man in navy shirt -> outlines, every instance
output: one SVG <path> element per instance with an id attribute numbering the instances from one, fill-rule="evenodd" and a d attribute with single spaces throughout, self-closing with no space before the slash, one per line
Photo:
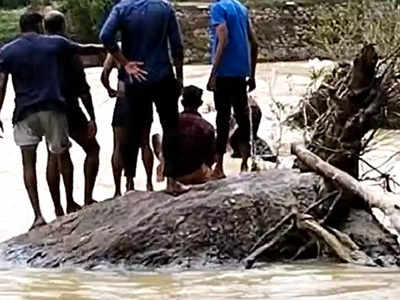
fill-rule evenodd
<path id="1" fill-rule="evenodd" d="M 87 82 L 82 60 L 78 54 L 73 55 L 67 55 L 62 59 L 63 74 L 62 93 L 66 101 L 66 113 L 69 129 L 69 134 L 71 138 L 79 144 L 86 153 L 86 157 L 84 165 L 85 182 L 84 203 L 86 206 L 95 202 L 92 196 L 95 183 L 99 167 L 99 152 L 100 148 L 96 138 L 97 128 L 95 114 L 90 91 L 90 87 Z M 56 216 L 64 215 L 60 202 L 60 193 L 59 188 L 60 178 L 60 174 L 57 168 L 57 160 L 55 155 L 49 153 L 48 160 L 47 179 L 52 196 L 56 209 Z M 46 32 L 51 35 L 55 35 L 66 36 L 66 24 L 64 15 L 60 12 L 56 11 L 52 11 L 46 14 L 44 21 Z M 79 105 L 79 97 L 89 116 L 89 122 Z"/>
<path id="2" fill-rule="evenodd" d="M 210 15 L 211 19 L 211 34 L 213 65 L 207 88 L 214 92 L 214 99 L 217 112 L 217 161 L 213 176 L 216 178 L 225 178 L 223 167 L 223 157 L 225 153 L 229 134 L 229 126 L 232 107 L 239 127 L 240 142 L 240 151 L 242 158 L 242 164 L 241 171 L 247 171 L 247 162 L 250 155 L 250 125 L 249 110 L 247 94 L 247 88 L 251 91 L 255 89 L 255 73 L 258 49 L 256 40 L 251 27 L 247 9 L 238 0 L 219 0 L 211 6 L 211 11 Z"/>
<path id="3" fill-rule="evenodd" d="M 123 67 L 121 78 L 125 84 L 126 100 L 129 106 L 129 124 L 128 132 L 131 149 L 125 157 L 125 169 L 128 175 L 134 175 L 137 157 L 131 153 L 138 150 L 140 143 L 140 136 L 137 129 L 143 127 L 146 123 L 146 112 L 154 101 L 156 106 L 164 133 L 163 145 L 165 157 L 165 175 L 168 179 L 167 192 L 174 195 L 186 192 L 188 188 L 179 183 L 176 178 L 180 177 L 179 170 L 175 168 L 176 162 L 175 146 L 177 142 L 178 126 L 178 99 L 181 92 L 183 80 L 183 45 L 175 13 L 169 2 L 160 0 L 134 0 L 121 2 L 113 8 L 101 31 L 100 38 L 107 49 L 112 53 L 114 57 Z M 122 41 L 122 49 L 121 51 L 115 39 L 117 31 L 121 31 Z M 176 78 L 174 74 L 169 52 L 169 45 L 175 66 Z"/>
<path id="4" fill-rule="evenodd" d="M 97 54 L 101 49 L 95 46 L 83 46 L 73 43 L 62 37 L 56 36 L 52 37 L 41 35 L 42 29 L 42 16 L 36 13 L 28 12 L 20 17 L 21 35 L 13 41 L 1 48 L 0 53 L 0 110 L 4 101 L 9 73 L 11 74 L 15 93 L 15 108 L 13 117 L 14 131 L 14 138 L 17 145 L 21 148 L 24 172 L 24 181 L 35 215 L 35 219 L 31 229 L 45 224 L 40 208 L 37 186 L 36 169 L 36 149 L 43 136 L 45 136 L 49 151 L 57 155 L 58 167 L 63 176 L 67 201 L 67 211 L 71 212 L 80 208 L 73 200 L 72 196 L 73 182 L 73 168 L 69 153 L 70 143 L 68 137 L 68 126 L 65 114 L 65 100 L 61 92 L 62 70 L 59 61 L 63 56 L 77 53 L 84 54 Z"/>

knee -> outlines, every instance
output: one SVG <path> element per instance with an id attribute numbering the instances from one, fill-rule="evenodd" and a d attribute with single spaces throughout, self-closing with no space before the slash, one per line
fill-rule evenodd
<path id="1" fill-rule="evenodd" d="M 100 147 L 97 141 L 93 141 L 95 142 L 91 143 L 90 147 L 88 148 L 87 155 L 91 157 L 98 157 L 100 152 Z"/>

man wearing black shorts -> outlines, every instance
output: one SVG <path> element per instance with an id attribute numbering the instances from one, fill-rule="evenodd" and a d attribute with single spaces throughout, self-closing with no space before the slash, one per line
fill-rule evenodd
<path id="1" fill-rule="evenodd" d="M 95 202 L 92 196 L 95 183 L 99 167 L 99 152 L 100 148 L 95 136 L 97 131 L 94 109 L 90 92 L 90 88 L 87 82 L 81 58 L 77 55 L 66 56 L 62 59 L 63 73 L 63 78 L 62 92 L 66 100 L 66 113 L 69 129 L 69 136 L 80 145 L 86 154 L 84 166 L 85 183 L 84 202 L 85 207 Z M 57 216 L 63 215 L 63 210 L 60 203 L 60 194 L 59 187 L 60 179 L 59 172 L 54 155 L 49 152 L 47 171 L 47 179 L 49 187 L 55 206 Z M 56 11 L 52 11 L 45 15 L 44 23 L 46 32 L 50 35 L 55 35 L 66 36 L 66 24 L 64 15 L 60 12 Z M 80 98 L 90 118 L 89 122 L 79 105 L 78 98 Z"/>
<path id="2" fill-rule="evenodd" d="M 183 44 L 174 9 L 169 2 L 161 0 L 144 0 L 142 1 L 123 1 L 114 6 L 101 31 L 100 38 L 107 49 L 123 67 L 122 72 L 123 80 L 126 90 L 126 97 L 129 108 L 128 120 L 130 128 L 140 128 L 147 122 L 145 112 L 155 103 L 163 130 L 163 144 L 165 160 L 165 168 L 164 172 L 167 179 L 167 194 L 179 195 L 190 190 L 176 180 L 180 177 L 179 170 L 175 169 L 177 159 L 177 155 L 174 151 L 177 142 L 179 117 L 178 106 L 178 100 L 183 84 Z M 124 161 L 127 173 L 134 176 L 137 156 L 133 153 L 140 144 L 140 135 L 135 131 L 129 130 L 128 137 L 130 149 Z M 115 39 L 118 31 L 121 31 L 122 43 L 122 51 Z M 175 75 L 170 57 L 172 57 L 175 67 Z"/>
<path id="3" fill-rule="evenodd" d="M 115 192 L 114 197 L 117 197 L 121 195 L 121 177 L 124 166 L 124 155 L 130 155 L 130 153 L 123 154 L 123 151 L 127 151 L 127 139 L 126 120 L 129 107 L 125 98 L 124 91 L 123 82 L 119 79 L 118 87 L 118 91 L 111 88 L 109 79 L 112 69 L 115 68 L 120 69 L 111 55 L 108 55 L 105 61 L 101 78 L 102 83 L 111 98 L 117 97 L 112 122 L 114 137 L 114 146 L 112 158 L 112 164 L 115 187 Z M 143 165 L 144 165 L 147 177 L 147 191 L 152 191 L 154 190 L 152 181 L 154 158 L 149 139 L 153 117 L 153 111 L 152 106 L 149 106 L 147 111 L 143 112 L 146 116 L 142 128 L 133 128 L 131 129 L 140 131 L 141 140 L 140 145 L 142 156 Z M 134 189 L 133 177 L 128 178 L 126 187 L 127 191 Z"/>

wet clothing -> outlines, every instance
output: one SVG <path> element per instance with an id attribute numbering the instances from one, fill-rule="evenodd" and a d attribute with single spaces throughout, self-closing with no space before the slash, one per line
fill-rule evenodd
<path id="1" fill-rule="evenodd" d="M 60 60 L 63 56 L 75 53 L 80 46 L 60 36 L 47 36 L 34 33 L 26 33 L 4 46 L 0 52 L 0 72 L 11 74 L 15 93 L 15 109 L 13 119 L 14 124 L 22 120 L 31 114 L 39 111 L 50 110 L 62 110 L 64 106 L 65 102 L 61 89 L 62 71 Z"/>
<path id="2" fill-rule="evenodd" d="M 14 127 L 14 138 L 17 145 L 21 147 L 38 145 L 44 135 L 49 151 L 56 154 L 62 153 L 69 148 L 70 144 L 68 136 L 68 126 L 65 114 L 53 111 L 38 111 L 40 112 L 33 113 L 17 123 Z"/>
<path id="3" fill-rule="evenodd" d="M 117 31 L 121 31 L 122 45 L 122 54 L 130 61 L 139 61 L 144 63 L 143 67 L 148 73 L 144 82 L 138 82 L 121 70 L 120 78 L 125 84 L 125 93 L 128 106 L 127 128 L 128 142 L 125 152 L 124 159 L 126 174 L 129 178 L 135 176 L 138 152 L 141 140 L 141 134 L 136 128 L 143 128 L 143 122 L 147 122 L 146 113 L 151 105 L 155 103 L 160 119 L 164 134 L 163 145 L 163 150 L 165 161 L 164 176 L 174 178 L 179 177 L 174 168 L 176 160 L 175 150 L 177 141 L 178 121 L 179 114 L 178 109 L 178 100 L 180 93 L 180 88 L 174 76 L 170 55 L 175 59 L 183 59 L 183 43 L 174 10 L 169 2 L 161 0 L 132 0 L 130 1 L 123 1 L 114 6 L 100 33 L 100 39 L 110 52 L 117 51 L 119 47 L 115 40 Z"/>
<path id="4" fill-rule="evenodd" d="M 127 104 L 127 100 L 119 97 L 116 101 L 112 121 L 112 127 L 126 127 L 129 123 L 129 105 Z M 141 116 L 142 123 L 141 128 L 147 128 L 151 127 L 153 120 L 153 111 L 152 102 L 150 102 L 144 106 Z M 133 127 L 132 130 L 136 130 Z M 137 101 L 141 99 L 136 99 Z"/>
<path id="5" fill-rule="evenodd" d="M 204 164 L 211 168 L 214 163 L 215 147 L 215 131 L 212 125 L 202 118 L 200 114 L 196 113 L 182 112 L 179 117 L 179 130 L 178 128 L 179 135 L 177 147 L 174 151 L 178 153 L 177 168 L 176 172 L 183 176 L 190 174 L 201 168 Z"/>
<path id="6" fill-rule="evenodd" d="M 228 42 L 220 63 L 216 71 L 216 76 L 231 77 L 243 77 L 250 76 L 251 69 L 250 46 L 248 36 L 248 23 L 249 18 L 247 8 L 237 0 L 219 0 L 211 6 L 210 18 L 212 53 L 213 58 L 217 50 L 218 40 L 216 33 L 216 27 L 222 24 L 226 24 L 229 33 L 228 38 Z"/>
<path id="7" fill-rule="evenodd" d="M 257 135 L 259 127 L 261 122 L 262 114 L 261 110 L 257 103 L 254 101 L 252 105 L 250 105 L 252 129 L 253 139 L 254 141 L 258 140 L 258 136 Z M 241 142 L 240 137 L 240 132 L 239 128 L 236 128 L 230 139 L 230 144 L 232 148 L 234 153 L 231 157 L 241 157 L 240 154 L 239 146 Z"/>
<path id="8" fill-rule="evenodd" d="M 227 143 L 229 136 L 231 115 L 232 107 L 234 112 L 234 116 L 238 125 L 238 138 L 241 142 L 240 143 L 249 155 L 250 153 L 250 125 L 249 110 L 246 79 L 243 77 L 216 77 L 216 90 L 214 93 L 214 100 L 217 113 L 216 123 L 217 127 L 217 154 L 225 154 Z"/>
<path id="9" fill-rule="evenodd" d="M 148 73 L 146 76 L 147 80 L 141 83 L 130 79 L 123 69 L 121 76 L 125 83 L 141 86 L 148 85 L 162 81 L 172 73 L 172 65 L 170 60 L 169 47 L 173 58 L 183 57 L 183 45 L 177 20 L 173 8 L 169 2 L 161 0 L 134 0 L 130 1 L 123 1 L 114 6 L 101 31 L 100 38 L 104 45 L 111 51 L 119 49 L 115 39 L 117 30 L 121 30 L 122 38 L 122 52 L 129 61 L 140 61 L 144 63 L 144 68 Z"/>
<path id="10" fill-rule="evenodd" d="M 88 123 L 89 121 L 79 105 L 79 98 L 81 95 L 90 93 L 90 87 L 86 79 L 83 63 L 79 55 L 70 55 L 63 58 L 62 62 L 63 70 L 62 93 L 66 100 L 66 112 L 70 133 L 75 132 L 87 128 Z"/>
<path id="11" fill-rule="evenodd" d="M 126 121 L 128 130 L 128 147 L 126 147 L 124 158 L 126 177 L 130 176 L 135 177 L 138 152 L 141 140 L 141 132 L 136 128 L 142 128 L 148 121 L 146 115 L 153 102 L 156 107 L 164 133 L 163 144 L 163 150 L 165 161 L 164 175 L 167 177 L 177 178 L 181 175 L 176 168 L 177 164 L 178 154 L 175 150 L 177 142 L 178 134 L 179 115 L 178 110 L 178 100 L 180 92 L 176 79 L 172 75 L 151 86 L 144 85 L 142 86 L 131 86 L 126 88 L 126 102 L 128 106 L 128 112 Z"/>

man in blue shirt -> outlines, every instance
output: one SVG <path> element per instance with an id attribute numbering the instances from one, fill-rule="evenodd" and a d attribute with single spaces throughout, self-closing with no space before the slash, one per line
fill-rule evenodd
<path id="1" fill-rule="evenodd" d="M 176 195 L 189 190 L 175 179 L 180 177 L 179 171 L 174 167 L 177 158 L 174 150 L 177 142 L 178 126 L 178 100 L 183 82 L 183 45 L 175 13 L 169 2 L 161 0 L 133 0 L 131 1 L 122 1 L 113 8 L 101 31 L 100 38 L 105 46 L 123 68 L 121 78 L 125 84 L 126 100 L 129 106 L 128 123 L 128 131 L 130 148 L 124 158 L 125 170 L 128 177 L 134 175 L 137 157 L 133 152 L 137 153 L 140 143 L 139 129 L 146 124 L 146 112 L 154 101 L 156 106 L 164 133 L 163 145 L 165 157 L 165 175 L 168 179 L 166 192 Z M 121 31 L 122 41 L 122 49 L 121 51 L 115 39 L 117 31 Z M 171 54 L 175 65 L 176 77 L 170 60 L 169 45 Z"/>
<path id="2" fill-rule="evenodd" d="M 216 178 L 225 178 L 223 167 L 223 157 L 225 153 L 229 134 L 229 126 L 232 107 L 239 127 L 240 142 L 240 151 L 242 158 L 242 162 L 241 171 L 248 171 L 247 162 L 250 155 L 250 125 L 249 110 L 247 94 L 247 88 L 251 91 L 255 89 L 255 74 L 258 51 L 257 41 L 253 32 L 247 10 L 238 0 L 219 0 L 211 6 L 210 20 L 213 65 L 207 89 L 214 92 L 214 99 L 217 112 L 217 161 L 213 176 Z"/>
<path id="3" fill-rule="evenodd" d="M 65 113 L 65 100 L 61 92 L 62 70 L 59 60 L 64 56 L 77 53 L 84 54 L 98 54 L 102 49 L 95 46 L 83 46 L 73 43 L 62 37 L 56 36 L 51 37 L 42 35 L 42 16 L 36 13 L 28 12 L 20 17 L 21 35 L 13 41 L 1 48 L 0 53 L 0 110 L 4 102 L 9 73 L 11 74 L 15 93 L 15 107 L 13 119 L 14 129 L 14 138 L 22 153 L 25 185 L 35 214 L 35 219 L 31 229 L 45 224 L 40 208 L 37 186 L 36 169 L 36 149 L 43 136 L 45 136 L 49 151 L 57 155 L 58 167 L 63 176 L 66 193 L 67 205 L 67 211 L 72 212 L 77 210 L 81 207 L 73 201 L 72 193 L 73 185 L 73 168 L 69 153 L 68 125 Z"/>

